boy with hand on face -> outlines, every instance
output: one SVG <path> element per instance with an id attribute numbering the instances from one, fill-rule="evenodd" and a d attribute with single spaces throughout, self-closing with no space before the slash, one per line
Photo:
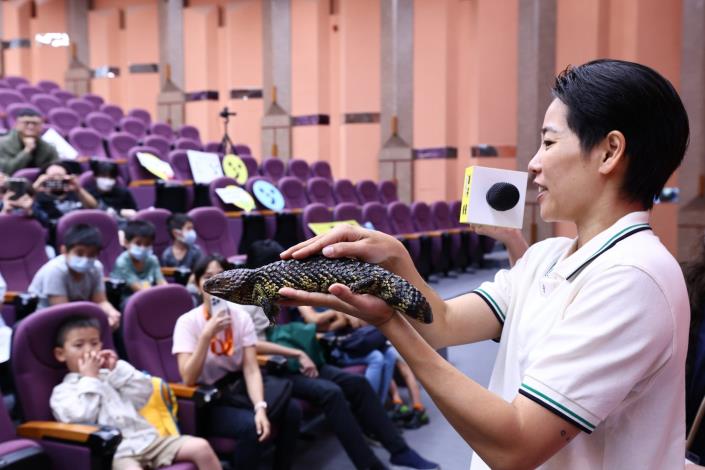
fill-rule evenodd
<path id="1" fill-rule="evenodd" d="M 137 412 L 148 402 L 152 393 L 152 382 L 148 375 L 137 370 L 127 362 L 119 359 L 114 351 L 102 348 L 99 322 L 94 318 L 83 316 L 75 316 L 66 320 L 58 329 L 55 342 L 54 355 L 58 362 L 65 363 L 69 372 L 61 383 L 54 388 L 50 400 L 51 409 L 57 421 L 69 423 L 87 423 L 116 427 L 122 433 L 122 440 L 117 449 L 112 464 L 112 470 L 119 470 L 163 467 L 178 461 L 191 461 L 201 470 L 221 469 L 221 464 L 205 439 L 188 436 L 160 436 L 156 429 Z"/>
<path id="2" fill-rule="evenodd" d="M 167 284 L 161 272 L 158 259 L 153 253 L 153 245 L 155 237 L 155 228 L 150 222 L 141 220 L 133 220 L 126 223 L 125 234 L 126 250 L 118 256 L 111 275 L 113 277 L 125 281 L 133 292 L 145 289 L 155 285 Z"/>
<path id="3" fill-rule="evenodd" d="M 167 224 L 169 233 L 173 240 L 173 244 L 165 249 L 161 258 L 162 266 L 169 267 L 185 267 L 192 271 L 199 260 L 203 257 L 203 253 L 195 243 L 197 236 L 194 227 L 193 220 L 188 215 L 181 213 L 174 213 L 167 220 Z"/>
<path id="4" fill-rule="evenodd" d="M 64 238 L 64 243 L 61 247 L 61 254 L 47 262 L 35 275 L 28 289 L 30 293 L 38 294 L 39 300 L 39 308 L 75 301 L 90 301 L 98 304 L 108 317 L 108 321 L 112 329 L 118 329 L 121 315 L 107 300 L 103 278 L 103 265 L 97 258 L 102 247 L 101 233 L 96 228 L 86 224 L 76 224 L 68 229 Z"/>

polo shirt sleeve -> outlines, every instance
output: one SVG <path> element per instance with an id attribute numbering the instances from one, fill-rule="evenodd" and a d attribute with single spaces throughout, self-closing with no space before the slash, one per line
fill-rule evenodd
<path id="1" fill-rule="evenodd" d="M 562 317 L 547 336 L 541 339 L 541 346 L 528 358 L 529 362 L 519 390 L 521 394 L 575 425 L 589 434 L 631 393 L 648 387 L 650 381 L 673 354 L 674 319 L 666 297 L 656 282 L 642 270 L 629 266 L 615 266 L 606 270 L 587 282 L 564 311 Z"/>

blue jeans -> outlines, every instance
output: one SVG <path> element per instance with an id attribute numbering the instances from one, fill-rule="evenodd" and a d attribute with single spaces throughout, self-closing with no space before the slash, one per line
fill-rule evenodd
<path id="1" fill-rule="evenodd" d="M 365 376 L 370 383 L 373 389 L 378 395 L 384 404 L 386 401 L 390 382 L 393 376 L 394 370 L 398 355 L 396 351 L 393 347 L 389 346 L 385 351 L 374 350 L 365 356 L 353 357 L 346 353 L 341 353 L 338 357 L 339 364 L 344 366 L 353 365 L 367 365 Z"/>

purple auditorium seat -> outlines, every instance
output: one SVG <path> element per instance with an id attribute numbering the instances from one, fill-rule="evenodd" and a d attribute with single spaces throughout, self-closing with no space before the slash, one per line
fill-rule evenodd
<path id="1" fill-rule="evenodd" d="M 179 150 L 195 150 L 202 151 L 203 149 L 202 145 L 198 141 L 188 138 L 182 137 L 174 140 L 174 149 Z"/>
<path id="2" fill-rule="evenodd" d="M 185 288 L 176 284 L 159 286 L 134 294 L 127 303 L 124 314 L 125 341 L 129 361 L 136 367 L 173 383 L 180 383 L 181 379 L 176 359 L 171 353 L 174 326 L 179 317 L 193 308 L 191 297 Z M 196 434 L 196 423 L 197 415 L 194 400 L 178 399 L 179 426 L 184 433 Z M 222 455 L 233 455 L 235 441 L 227 438 L 210 438 L 209 441 L 216 452 Z M 154 311 L 159 311 L 159 315 L 154 315 Z"/>
<path id="3" fill-rule="evenodd" d="M 194 225 L 197 235 L 197 243 L 204 251 L 207 254 L 219 253 L 231 260 L 239 260 L 243 257 L 237 255 L 237 248 L 243 233 L 233 234 L 231 233 L 227 218 L 221 209 L 213 207 L 199 207 L 191 210 L 188 214 L 193 220 Z"/>
<path id="4" fill-rule="evenodd" d="M 34 95 L 43 93 L 43 90 L 35 86 L 26 84 L 22 84 L 15 89 L 20 92 L 24 96 L 25 100 L 29 102 Z"/>
<path id="5" fill-rule="evenodd" d="M 260 180 L 266 181 L 276 186 L 269 178 L 259 175 L 249 176 L 245 184 L 245 189 L 252 195 L 255 200 L 257 209 L 260 210 L 269 210 L 263 206 L 255 196 L 254 191 L 254 183 Z M 267 238 L 274 238 L 277 230 L 277 223 L 275 215 L 265 215 L 266 232 Z"/>
<path id="6" fill-rule="evenodd" d="M 207 143 L 206 143 L 203 148 L 205 152 L 216 153 L 220 154 L 224 153 L 223 147 L 221 143 L 222 142 L 218 142 L 212 141 Z"/>
<path id="7" fill-rule="evenodd" d="M 239 143 L 234 145 L 234 150 L 236 154 L 240 156 L 247 155 L 252 156 L 252 152 L 249 146 L 245 144 Z"/>
<path id="8" fill-rule="evenodd" d="M 63 106 L 63 103 L 59 99 L 52 95 L 45 93 L 40 93 L 33 96 L 30 100 L 31 103 L 38 108 L 43 115 L 48 116 L 50 111 L 53 109 L 58 108 Z"/>
<path id="9" fill-rule="evenodd" d="M 56 82 L 49 80 L 39 80 L 36 85 L 44 92 L 42 93 L 49 93 L 53 90 L 58 89 L 60 89 L 60 87 Z"/>
<path id="10" fill-rule="evenodd" d="M 150 133 L 153 135 L 158 135 L 166 138 L 168 142 L 174 141 L 175 134 L 172 128 L 168 123 L 158 122 L 151 124 L 150 129 Z"/>
<path id="11" fill-rule="evenodd" d="M 346 202 L 356 204 L 360 204 L 360 200 L 355 187 L 351 181 L 347 179 L 341 179 L 334 182 L 334 192 L 336 198 L 339 203 Z"/>
<path id="12" fill-rule="evenodd" d="M 285 207 L 288 209 L 302 209 L 308 205 L 309 203 L 303 183 L 298 178 L 292 177 L 283 177 L 277 184 L 278 187 L 285 201 Z"/>
<path id="13" fill-rule="evenodd" d="M 143 145 L 148 146 L 154 147 L 160 153 L 156 154 L 163 160 L 167 160 L 169 154 L 171 150 L 171 145 L 169 140 L 162 136 L 158 135 L 149 135 L 143 139 Z"/>
<path id="14" fill-rule="evenodd" d="M 465 248 L 471 260 L 481 262 L 481 259 L 475 260 L 474 258 L 481 258 L 480 238 L 476 233 L 468 231 L 468 225 L 459 223 L 460 210 L 462 205 L 460 200 L 454 200 L 449 205 L 451 222 L 455 228 L 460 228 L 461 231 L 469 234 L 464 237 L 466 241 Z"/>
<path id="15" fill-rule="evenodd" d="M 0 408 L 0 463 L 6 468 L 49 468 L 50 464 L 47 456 L 40 444 L 32 440 L 18 438 L 4 402 L 2 395 L 0 395 L 0 403 L 4 404 Z"/>
<path id="16" fill-rule="evenodd" d="M 24 103 L 25 99 L 23 95 L 17 91 L 13 89 L 0 89 L 0 108 L 5 109 L 10 105 L 14 103 Z"/>
<path id="17" fill-rule="evenodd" d="M 151 124 L 151 115 L 147 110 L 139 108 L 132 108 L 127 114 L 127 116 L 136 118 L 142 121 L 147 129 Z"/>
<path id="18" fill-rule="evenodd" d="M 183 181 L 188 180 L 193 180 L 193 176 L 191 170 L 186 150 L 173 150 L 168 155 L 168 160 L 174 170 L 175 174 L 178 179 Z"/>
<path id="19" fill-rule="evenodd" d="M 101 137 L 106 138 L 113 132 L 115 132 L 115 124 L 112 118 L 105 113 L 99 111 L 95 111 L 88 114 L 85 119 L 85 123 L 87 127 L 93 129 L 99 133 Z"/>
<path id="20" fill-rule="evenodd" d="M 116 259 L 122 251 L 119 240 L 117 223 L 115 219 L 102 210 L 94 209 L 83 209 L 85 210 L 74 211 L 67 214 L 60 218 L 57 224 L 56 233 L 57 246 L 62 245 L 64 235 L 69 228 L 80 223 L 84 223 L 96 227 L 101 233 L 103 247 L 99 256 L 99 259 L 103 265 L 105 275 L 107 276 L 112 270 Z"/>
<path id="21" fill-rule="evenodd" d="M 308 197 L 311 202 L 316 202 L 324 204 L 327 207 L 334 207 L 336 204 L 336 200 L 334 196 L 333 187 L 330 181 L 324 178 L 314 177 L 307 182 L 307 191 Z"/>
<path id="22" fill-rule="evenodd" d="M 246 167 L 248 172 L 248 177 L 258 175 L 258 165 L 257 160 L 253 157 L 249 155 L 244 155 L 238 154 L 239 158 L 242 160 Z"/>
<path id="23" fill-rule="evenodd" d="M 0 231 L 3 241 L 0 245 L 0 271 L 7 284 L 8 291 L 26 291 L 36 271 L 48 261 L 45 249 L 47 235 L 46 231 L 36 220 L 15 215 L 0 215 Z"/>
<path id="24" fill-rule="evenodd" d="M 134 135 L 124 132 L 114 132 L 109 135 L 107 140 L 109 153 L 111 158 L 116 159 L 127 158 L 130 149 L 138 145 L 138 140 Z"/>
<path id="25" fill-rule="evenodd" d="M 410 210 L 411 220 L 415 231 L 422 232 L 431 233 L 431 260 L 434 272 L 440 272 L 447 273 L 451 266 L 451 246 L 449 245 L 444 250 L 443 242 L 444 236 L 448 237 L 451 235 L 444 235 L 439 231 L 433 219 L 430 208 L 425 202 L 414 202 L 411 206 Z M 407 204 L 397 201 L 389 205 L 390 209 L 399 204 Z M 446 243 L 451 244 L 450 239 Z"/>
<path id="26" fill-rule="evenodd" d="M 17 119 L 17 115 L 24 109 L 31 109 L 35 111 L 40 114 L 42 113 L 37 107 L 31 104 L 25 103 L 15 103 L 8 105 L 5 109 L 8 127 L 13 127 Z"/>
<path id="27" fill-rule="evenodd" d="M 394 182 L 389 180 L 385 180 L 378 183 L 379 194 L 381 202 L 385 204 L 389 204 L 398 200 L 397 188 Z"/>
<path id="28" fill-rule="evenodd" d="M 103 104 L 99 109 L 100 111 L 110 115 L 113 120 L 116 124 L 124 117 L 124 113 L 122 109 L 118 106 L 109 104 Z"/>
<path id="29" fill-rule="evenodd" d="M 303 231 L 305 238 L 306 239 L 316 236 L 307 224 L 311 223 L 330 222 L 334 220 L 332 213 L 326 205 L 319 203 L 311 203 L 305 207 L 302 215 Z"/>
<path id="30" fill-rule="evenodd" d="M 72 93 L 71 92 L 60 89 L 55 89 L 50 91 L 50 93 L 58 99 L 65 105 L 67 104 L 70 99 L 76 98 L 76 96 Z"/>
<path id="31" fill-rule="evenodd" d="M 155 184 L 156 177 L 141 166 L 136 154 L 140 152 L 150 153 L 158 157 L 158 150 L 152 147 L 142 146 L 135 146 L 128 152 L 127 161 L 127 166 L 130 179 L 130 184 L 128 188 L 132 194 L 136 202 L 139 209 L 145 209 L 154 205 L 156 195 Z"/>
<path id="32" fill-rule="evenodd" d="M 143 220 L 151 222 L 155 228 L 155 238 L 153 247 L 155 255 L 160 259 L 163 252 L 171 243 L 171 239 L 167 225 L 167 219 L 171 216 L 171 212 L 165 209 L 159 208 L 150 208 L 138 211 L 134 218 L 136 220 Z"/>
<path id="33" fill-rule="evenodd" d="M 86 118 L 88 114 L 96 110 L 96 109 L 93 103 L 87 100 L 80 98 L 72 98 L 67 101 L 66 106 L 73 110 L 78 114 L 82 121 Z"/>
<path id="34" fill-rule="evenodd" d="M 80 127 L 81 119 L 79 115 L 72 109 L 63 107 L 51 109 L 48 114 L 48 120 L 57 131 L 65 137 L 67 137 L 69 133 L 72 129 Z"/>
<path id="35" fill-rule="evenodd" d="M 96 304 L 89 302 L 73 302 L 49 307 L 38 314 L 30 315 L 18 324 L 12 338 L 12 355 L 11 368 L 22 416 L 27 421 L 54 421 L 49 401 L 53 388 L 62 381 L 67 372 L 66 366 L 56 360 L 53 353 L 56 331 L 61 324 L 74 315 L 88 316 L 96 319 L 101 325 L 101 340 L 105 348 L 113 348 L 112 334 L 103 311 Z M 76 445 L 63 441 L 42 440 L 41 443 L 52 462 L 51 468 L 58 470 L 88 470 L 94 468 L 101 468 L 100 461 L 111 456 L 119 442 L 119 433 L 112 431 L 103 439 L 99 439 L 99 432 L 84 436 L 84 445 Z M 94 441 L 96 445 L 91 446 L 88 441 Z"/>
<path id="36" fill-rule="evenodd" d="M 101 106 L 105 103 L 105 100 L 99 95 L 92 93 L 87 93 L 82 96 L 83 99 L 88 101 L 92 103 L 94 105 L 94 109 L 96 110 L 100 110 Z"/>
<path id="37" fill-rule="evenodd" d="M 184 125 L 178 130 L 177 134 L 179 138 L 185 138 L 193 140 L 201 144 L 201 139 L 199 130 L 195 126 L 189 125 Z"/>
<path id="38" fill-rule="evenodd" d="M 369 222 L 373 225 L 374 229 L 389 234 L 396 235 L 400 234 L 396 230 L 390 218 L 386 207 L 379 202 L 370 202 L 363 205 L 362 210 L 362 215 L 363 223 Z M 406 242 L 413 261 L 417 264 L 420 258 L 421 252 L 420 240 L 411 236 Z"/>
<path id="39" fill-rule="evenodd" d="M 79 128 L 81 127 L 72 129 L 69 133 L 68 141 L 78 152 L 79 156 L 88 157 L 106 157 L 102 136 L 95 130 L 91 128 Z"/>
<path id="40" fill-rule="evenodd" d="M 131 134 L 138 139 L 142 139 L 146 134 L 147 128 L 143 121 L 138 118 L 130 116 L 126 116 L 119 121 L 119 126 L 123 132 Z"/>
<path id="41" fill-rule="evenodd" d="M 335 206 L 333 212 L 334 220 L 338 221 L 351 220 L 355 220 L 361 225 L 363 224 L 362 211 L 359 205 L 354 203 L 344 202 L 345 203 L 340 203 Z"/>
<path id="42" fill-rule="evenodd" d="M 430 205 L 431 216 L 435 225 L 438 229 L 449 233 L 451 241 L 451 257 L 453 264 L 456 268 L 465 269 L 469 261 L 469 253 L 461 253 L 462 243 L 462 235 L 459 229 L 455 227 L 451 219 L 450 209 L 446 201 L 436 201 Z M 468 236 L 474 235 L 476 239 L 476 234 L 467 233 Z"/>
<path id="43" fill-rule="evenodd" d="M 310 167 L 312 176 L 322 177 L 333 181 L 333 177 L 332 172 L 330 165 L 327 161 L 317 161 L 312 163 Z"/>
<path id="44" fill-rule="evenodd" d="M 29 81 L 26 78 L 18 76 L 7 76 L 3 78 L 5 79 L 5 80 L 11 87 L 16 89 L 18 86 L 23 85 L 29 85 Z"/>
<path id="45" fill-rule="evenodd" d="M 40 168 L 27 167 L 29 168 L 23 168 L 18 170 L 14 172 L 12 176 L 16 178 L 24 178 L 32 182 L 36 180 L 41 170 Z"/>
<path id="46" fill-rule="evenodd" d="M 262 175 L 268 177 L 272 181 L 276 183 L 285 176 L 285 165 L 283 161 L 278 158 L 274 157 L 270 157 L 263 160 L 260 170 Z"/>
<path id="47" fill-rule="evenodd" d="M 220 209 L 225 212 L 232 211 L 240 211 L 240 209 L 231 204 L 224 203 L 215 190 L 220 188 L 224 188 L 231 185 L 238 186 L 236 180 L 225 176 L 214 179 L 209 185 L 209 199 L 212 206 Z"/>
<path id="48" fill-rule="evenodd" d="M 293 159 L 288 162 L 287 167 L 287 176 L 293 176 L 298 178 L 305 183 L 311 176 L 310 168 L 308 163 L 304 160 L 300 159 Z"/>
<path id="49" fill-rule="evenodd" d="M 7 89 L 11 88 L 10 86 L 5 79 L 0 78 L 0 89 Z"/>
<path id="50" fill-rule="evenodd" d="M 152 174 L 142 167 L 136 155 L 139 152 L 149 153 L 158 156 L 158 150 L 152 147 L 144 146 L 135 146 L 130 149 L 128 153 L 128 167 L 131 181 L 146 180 L 153 180 L 157 177 Z"/>
<path id="51" fill-rule="evenodd" d="M 356 186 L 357 193 L 361 203 L 364 204 L 370 202 L 380 202 L 379 193 L 376 183 L 371 180 L 363 180 L 358 182 Z"/>

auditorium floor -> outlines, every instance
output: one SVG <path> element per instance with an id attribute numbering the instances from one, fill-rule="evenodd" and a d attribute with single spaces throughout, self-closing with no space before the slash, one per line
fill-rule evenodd
<path id="1" fill-rule="evenodd" d="M 411 446 L 427 459 L 438 462 L 443 470 L 464 470 L 468 468 L 472 451 L 452 428 L 440 413 L 424 391 L 424 399 L 430 418 L 431 423 L 416 430 L 404 430 L 404 437 Z M 300 440 L 298 444 L 295 470 L 338 470 L 354 468 L 335 437 L 322 423 L 316 430 L 316 439 L 311 441 Z M 487 386 L 498 345 L 490 341 L 478 344 L 453 347 L 449 349 L 449 360 L 463 372 L 481 384 Z M 484 269 L 469 273 L 465 273 L 455 278 L 446 278 L 431 284 L 445 298 L 450 298 L 471 290 L 484 281 L 493 278 L 496 269 Z M 373 449 L 383 462 L 388 463 L 389 454 L 382 448 L 374 447 Z"/>

